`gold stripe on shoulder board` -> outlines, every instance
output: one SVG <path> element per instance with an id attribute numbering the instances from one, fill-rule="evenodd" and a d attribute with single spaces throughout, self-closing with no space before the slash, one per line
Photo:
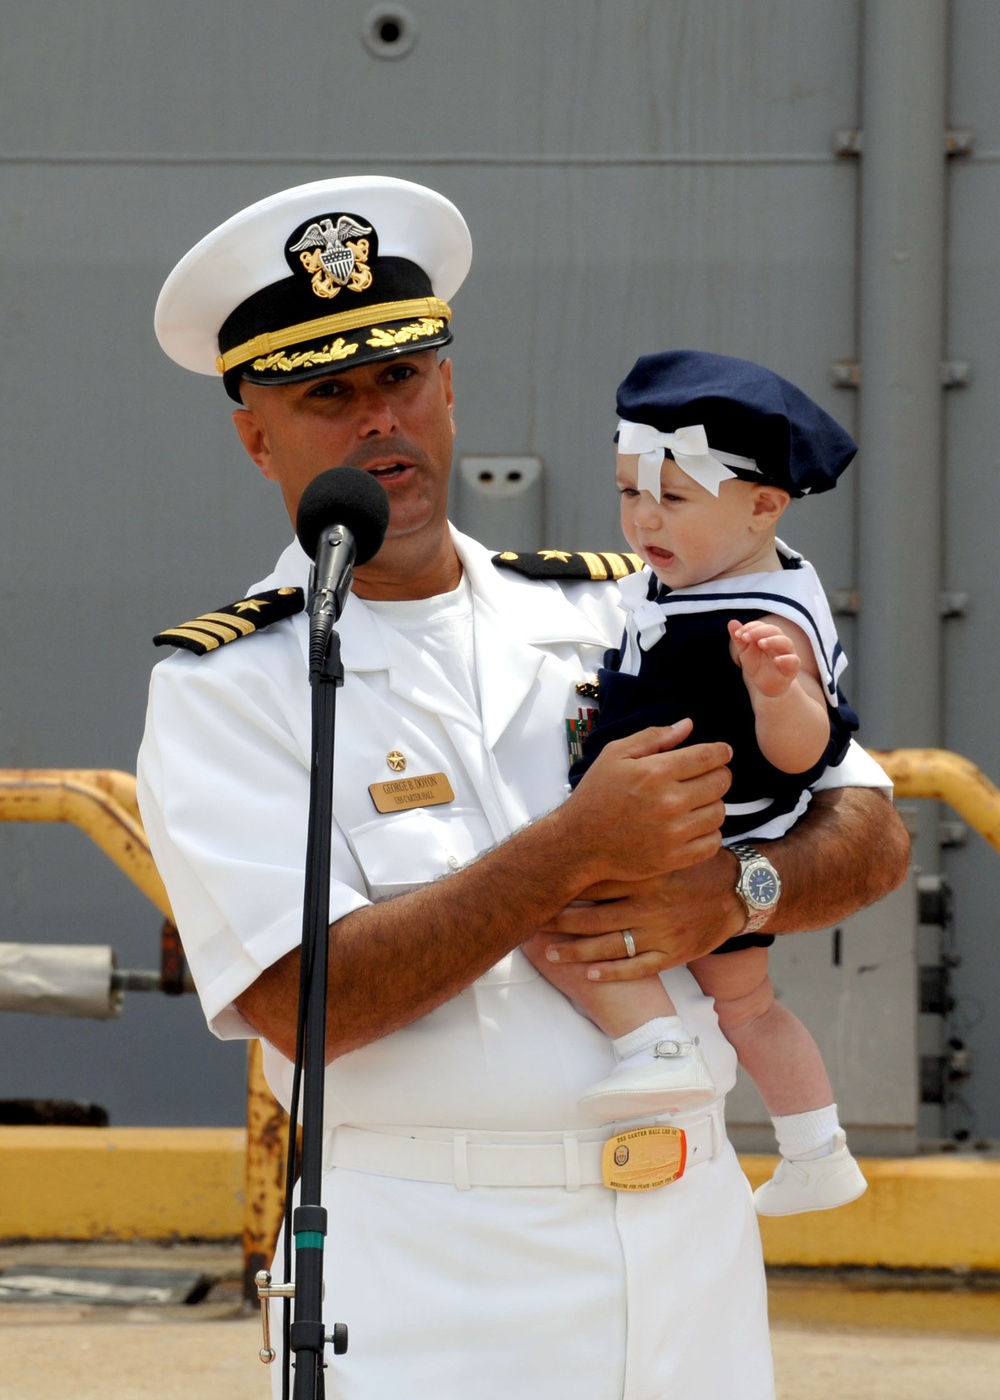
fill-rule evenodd
<path id="1" fill-rule="evenodd" d="M 198 625 L 204 627 L 219 637 L 221 641 L 227 641 L 235 639 L 233 634 L 247 635 L 256 630 L 255 624 L 238 615 L 227 615 L 217 612 L 211 612 L 202 615 L 197 621 Z"/>
<path id="2" fill-rule="evenodd" d="M 155 645 L 171 645 L 183 648 L 200 657 L 227 643 L 252 635 L 273 623 L 301 612 L 306 604 L 302 588 L 282 587 L 245 598 L 234 603 L 208 612 L 192 620 L 157 634 L 153 640 Z"/>
<path id="3" fill-rule="evenodd" d="M 588 551 L 573 552 L 551 549 L 524 554 L 513 551 L 505 551 L 493 556 L 494 566 L 513 570 L 531 579 L 553 579 L 557 581 L 606 581 L 610 579 L 619 579 L 642 570 L 644 561 L 636 554 L 607 551 L 594 552 Z"/>
<path id="4" fill-rule="evenodd" d="M 200 655 L 214 649 L 220 645 L 220 641 L 216 638 L 188 627 L 180 627 L 166 630 L 154 637 L 154 645 L 173 645 L 186 648 Z"/>
<path id="5" fill-rule="evenodd" d="M 613 577 L 617 579 L 642 570 L 643 562 L 640 556 L 630 553 L 626 554 L 601 551 L 601 558 L 606 561 Z"/>

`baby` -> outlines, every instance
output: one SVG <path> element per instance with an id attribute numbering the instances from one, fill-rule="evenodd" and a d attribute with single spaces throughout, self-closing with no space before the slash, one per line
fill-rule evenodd
<path id="1" fill-rule="evenodd" d="M 780 837 L 800 817 L 823 770 L 840 762 L 858 722 L 837 685 L 846 663 L 819 579 L 810 565 L 776 538 L 776 526 L 791 498 L 830 489 L 857 452 L 849 436 L 802 392 L 774 373 L 744 360 L 694 350 L 641 357 L 618 389 L 617 479 L 624 536 L 648 568 L 620 583 L 628 619 L 620 650 L 608 653 L 598 679 L 599 716 L 569 777 L 575 784 L 606 743 L 646 727 L 693 719 L 691 742 L 725 740 L 734 749 L 722 840 L 742 862 L 740 890 L 749 914 L 742 933 L 688 966 L 703 991 L 714 999 L 719 1022 L 772 1116 L 782 1158 L 773 1177 L 754 1194 L 759 1214 L 780 1215 L 837 1207 L 862 1195 L 867 1185 L 848 1148 L 819 1049 L 805 1026 L 775 998 L 768 972 L 766 921 L 781 894 L 777 872 L 749 840 Z M 616 1070 L 582 1097 L 581 1108 L 597 1122 L 690 1110 L 718 1096 L 697 1043 L 687 1036 L 658 975 L 639 980 L 589 984 L 583 1011 L 615 1042 Z M 555 970 L 535 951 L 528 954 L 543 975 Z"/>

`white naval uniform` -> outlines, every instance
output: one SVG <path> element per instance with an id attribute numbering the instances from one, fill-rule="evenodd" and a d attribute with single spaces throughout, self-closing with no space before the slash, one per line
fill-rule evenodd
<path id="1" fill-rule="evenodd" d="M 331 1400 L 613 1400 L 768 1400 L 773 1394 L 762 1261 L 749 1189 L 729 1144 L 716 1156 L 660 1190 L 631 1194 L 602 1187 L 471 1186 L 404 1180 L 338 1167 L 323 1178 L 330 1223 L 324 1252 L 327 1318 L 350 1327 L 350 1350 L 330 1362 L 325 1384 Z M 591 678 L 622 627 L 614 585 L 537 583 L 495 568 L 486 549 L 457 533 L 454 540 L 473 590 L 480 719 L 439 668 L 356 596 L 350 596 L 338 626 L 347 681 L 338 692 L 330 921 L 369 902 L 442 876 L 560 802 L 568 790 L 564 717 L 577 714 L 576 682 Z M 232 1000 L 300 939 L 311 725 L 307 662 L 308 620 L 301 614 L 199 660 L 181 652 L 155 667 L 139 768 L 140 809 L 211 1028 L 223 1039 L 251 1036 Z M 327 1070 L 325 1129 L 341 1124 L 525 1133 L 582 1128 L 576 1098 L 614 1064 L 610 1043 L 514 950 L 465 991 L 411 1025 L 333 1062 Z M 720 1092 L 733 1084 L 736 1057 L 717 1029 L 712 1007 L 684 968 L 664 976 L 684 1023 L 700 1040 Z M 456 795 L 451 804 L 379 816 L 367 788 L 393 778 L 385 757 L 394 749 L 406 755 L 408 775 L 447 774 Z M 308 561 L 294 543 L 259 589 L 307 583 Z M 278 1099 L 287 1105 L 292 1065 L 265 1043 L 265 1072 Z M 884 784 L 884 775 L 859 752 L 837 771 L 840 782 Z"/>

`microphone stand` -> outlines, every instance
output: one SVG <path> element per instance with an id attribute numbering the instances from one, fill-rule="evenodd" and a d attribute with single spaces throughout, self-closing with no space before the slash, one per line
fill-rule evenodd
<path id="1" fill-rule="evenodd" d="M 295 1353 L 294 1400 L 324 1400 L 324 1345 L 331 1340 L 336 1355 L 347 1351 L 347 1327 L 336 1323 L 331 1336 L 326 1337 L 323 1320 L 323 1253 L 328 1215 L 321 1202 L 328 959 L 330 855 L 332 822 L 336 690 L 345 681 L 338 633 L 330 628 L 327 642 L 310 640 L 310 683 L 312 690 L 312 759 L 303 915 L 299 1015 L 299 1047 L 303 1069 L 302 1160 L 299 1204 L 294 1211 L 292 1229 L 296 1249 L 294 1322 L 286 1330 L 285 1367 Z M 290 1158 L 293 1152 L 295 1121 L 290 1122 Z"/>

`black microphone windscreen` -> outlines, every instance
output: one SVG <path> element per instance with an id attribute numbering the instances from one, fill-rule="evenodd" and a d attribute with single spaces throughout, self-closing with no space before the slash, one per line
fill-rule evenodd
<path id="1" fill-rule="evenodd" d="M 362 565 L 370 560 L 380 548 L 389 523 L 389 501 L 384 489 L 371 474 L 354 467 L 344 466 L 325 470 L 308 485 L 301 498 L 297 513 L 296 533 L 305 552 L 314 559 L 322 530 L 334 525 L 346 526 L 354 537 L 356 549 L 355 565 Z"/>

